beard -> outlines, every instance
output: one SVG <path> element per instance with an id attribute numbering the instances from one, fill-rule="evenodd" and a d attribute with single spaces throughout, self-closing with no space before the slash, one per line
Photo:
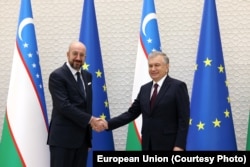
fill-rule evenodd
<path id="1" fill-rule="evenodd" d="M 82 67 L 83 63 L 80 61 L 73 61 L 69 62 L 70 66 L 75 69 L 78 70 Z"/>

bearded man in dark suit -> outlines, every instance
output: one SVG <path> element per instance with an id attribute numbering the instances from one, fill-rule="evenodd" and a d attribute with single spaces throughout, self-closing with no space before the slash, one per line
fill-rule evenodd
<path id="1" fill-rule="evenodd" d="M 82 167 L 86 166 L 88 151 L 91 146 L 92 131 L 91 126 L 98 122 L 99 119 L 92 116 L 92 75 L 88 72 L 82 69 L 82 66 L 86 57 L 86 46 L 82 43 L 77 41 L 70 44 L 67 54 L 67 61 L 63 65 L 52 72 L 49 77 L 49 89 L 52 99 L 53 107 L 47 142 L 50 147 L 50 167 Z"/>

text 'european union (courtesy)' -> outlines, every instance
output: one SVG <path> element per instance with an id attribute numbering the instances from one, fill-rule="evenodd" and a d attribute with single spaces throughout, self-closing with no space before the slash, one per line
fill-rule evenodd
<path id="1" fill-rule="evenodd" d="M 226 164 L 230 166 L 234 165 L 239 166 L 247 166 L 250 156 L 250 152 L 243 151 L 223 152 L 219 151 L 213 152 L 212 151 L 206 152 L 195 152 L 191 151 L 181 152 L 154 152 L 132 151 L 110 151 L 106 152 L 102 151 L 94 151 L 93 163 L 95 166 L 114 165 L 127 165 L 131 166 L 140 164 L 148 166 L 152 165 L 163 166 L 167 164 L 177 166 L 185 163 L 186 165 L 189 164 L 193 166 L 197 165 L 207 165 L 211 166 L 214 165 Z"/>

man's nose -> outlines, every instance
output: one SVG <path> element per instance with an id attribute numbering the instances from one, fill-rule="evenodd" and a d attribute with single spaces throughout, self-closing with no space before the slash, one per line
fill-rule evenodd
<path id="1" fill-rule="evenodd" d="M 151 70 L 155 70 L 156 68 L 157 67 L 153 66 L 152 65 Z"/>

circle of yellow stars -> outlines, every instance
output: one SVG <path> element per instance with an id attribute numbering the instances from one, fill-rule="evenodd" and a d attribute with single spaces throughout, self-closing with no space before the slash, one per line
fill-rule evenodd
<path id="1" fill-rule="evenodd" d="M 221 125 L 222 120 L 221 122 L 217 117 L 212 123 L 214 128 L 218 127 L 218 129 Z M 196 126 L 197 126 L 198 131 L 203 130 L 205 129 L 205 125 L 206 125 L 204 122 L 200 121 L 199 122 Z M 203 62 L 205 67 L 211 66 L 212 64 L 212 60 L 207 57 Z M 224 114 L 225 118 L 229 118 L 230 117 L 230 113 L 227 108 L 224 112 Z M 218 67 L 218 72 L 220 73 L 224 73 L 224 67 L 220 64 L 219 68 L 218 66 L 217 69 Z M 192 125 L 193 120 L 191 117 L 189 120 L 189 125 Z M 198 64 L 195 64 L 194 71 L 198 70 Z M 225 81 L 225 84 L 227 88 L 228 86 L 228 81 Z M 229 104 L 230 102 L 230 97 L 227 97 L 227 100 Z"/>
<path id="2" fill-rule="evenodd" d="M 99 68 L 95 73 L 97 78 L 102 78 L 102 73 Z M 89 66 L 91 66 L 85 62 L 84 63 L 82 66 L 83 69 L 88 71 L 89 70 Z M 104 105 L 106 109 L 107 107 L 108 109 L 109 105 L 107 98 L 104 102 Z M 106 115 L 103 113 L 99 116 L 100 118 L 105 120 L 106 119 Z M 104 92 L 108 91 L 107 90 L 107 88 L 105 84 L 102 86 Z"/>

